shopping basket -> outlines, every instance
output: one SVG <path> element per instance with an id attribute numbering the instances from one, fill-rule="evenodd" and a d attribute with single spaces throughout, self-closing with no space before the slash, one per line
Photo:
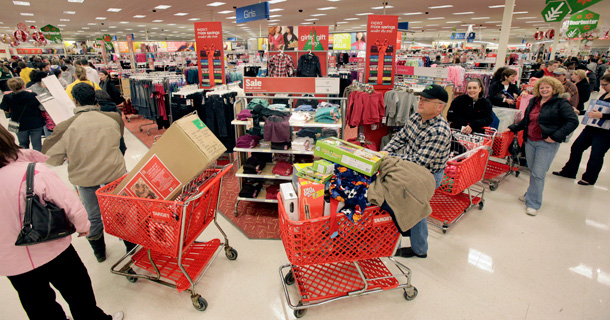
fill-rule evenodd
<path id="1" fill-rule="evenodd" d="M 140 277 L 175 288 L 180 292 L 187 290 L 191 293 L 191 299 L 195 308 L 202 311 L 207 308 L 207 301 L 195 292 L 195 286 L 201 276 L 223 247 L 228 259 L 233 260 L 237 259 L 237 251 L 231 247 L 225 234 L 216 221 L 216 215 L 220 190 L 223 176 L 232 168 L 232 163 L 222 168 L 208 169 L 185 185 L 176 200 L 157 200 L 111 194 L 125 177 L 125 176 L 101 188 L 96 192 L 106 232 L 117 237 L 139 245 L 113 265 L 111 269 L 112 273 L 124 276 L 131 282 L 136 282 Z M 226 241 L 222 244 L 218 238 L 207 242 L 195 241 L 213 220 Z M 156 275 L 136 274 L 131 268 L 133 264 Z M 116 270 L 117 266 L 140 247 L 146 249 L 137 251 L 126 265 Z"/>
<path id="2" fill-rule="evenodd" d="M 409 268 L 394 260 L 393 256 L 399 243 L 400 235 L 389 214 L 378 207 L 369 207 L 363 212 L 361 220 L 354 223 L 341 213 L 334 215 L 302 221 L 290 221 L 286 213 L 281 198 L 279 198 L 278 209 L 279 213 L 280 235 L 290 264 L 286 264 L 280 267 L 279 271 L 287 302 L 297 318 L 304 316 L 306 309 L 340 299 L 393 289 L 403 288 L 405 300 L 413 300 L 417 295 L 417 289 L 411 285 L 411 272 Z M 301 298 L 297 305 L 293 304 L 287 286 L 296 283 Z M 400 272 L 394 275 L 382 261 L 381 257 L 387 257 Z M 286 267 L 291 269 L 286 275 L 282 272 Z M 403 277 L 407 280 L 398 281 L 398 277 Z"/>
<path id="3" fill-rule="evenodd" d="M 448 160 L 440 186 L 436 190 L 430 202 L 432 213 L 428 219 L 429 223 L 442 229 L 443 234 L 460 219 L 469 210 L 477 204 L 481 210 L 484 205 L 484 193 L 485 189 L 481 182 L 484 176 L 495 135 L 495 131 L 490 134 L 465 134 L 455 130 L 451 132 L 453 137 L 451 149 L 458 154 Z M 472 188 L 476 185 L 480 188 Z"/>
<path id="4" fill-rule="evenodd" d="M 517 178 L 519 175 L 519 160 L 510 154 L 510 147 L 514 139 L 515 134 L 509 131 L 496 134 L 492 148 L 493 149 L 490 160 L 487 166 L 484 181 L 489 184 L 489 187 L 491 191 L 497 190 L 499 183 L 503 181 L 508 176 L 514 173 Z M 520 147 L 523 145 L 523 131 L 520 131 L 517 136 Z M 487 128 L 486 133 L 494 129 Z M 495 179 L 500 176 L 502 178 Z"/>

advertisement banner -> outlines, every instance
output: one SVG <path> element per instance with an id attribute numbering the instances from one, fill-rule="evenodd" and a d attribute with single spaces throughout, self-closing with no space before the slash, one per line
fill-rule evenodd
<path id="1" fill-rule="evenodd" d="M 199 22 L 194 24 L 196 45 L 198 59 L 200 82 L 200 87 L 205 88 L 213 87 L 217 85 L 221 85 L 225 83 L 224 56 L 222 30 L 222 26 L 221 22 Z"/>
<path id="2" fill-rule="evenodd" d="M 269 19 L 269 2 L 262 2 L 255 4 L 238 8 L 236 10 L 236 23 L 242 23 L 258 20 Z"/>
<path id="3" fill-rule="evenodd" d="M 45 37 L 49 42 L 53 42 L 57 44 L 59 44 L 63 41 L 61 36 L 60 29 L 56 27 L 49 24 L 45 26 L 40 29 L 43 34 Z"/>
<path id="4" fill-rule="evenodd" d="M 398 16 L 382 15 L 368 15 L 367 38 L 367 42 L 365 76 L 365 83 L 373 85 L 377 88 L 389 88 L 393 87 L 395 72 L 393 67 L 395 62 L 395 54 L 397 50 L 397 32 Z"/>
<path id="5" fill-rule="evenodd" d="M 137 67 L 134 50 L 134 43 L 133 45 L 134 35 L 132 34 L 128 34 L 127 37 L 127 46 L 129 54 L 130 60 L 131 69 L 136 69 Z"/>
<path id="6" fill-rule="evenodd" d="M 284 78 L 280 77 L 246 78 L 244 79 L 244 92 L 249 93 L 283 92 L 304 93 L 327 94 L 339 94 L 340 90 L 340 78 L 306 78 L 288 77 Z"/>
<path id="7" fill-rule="evenodd" d="M 366 49 L 366 36 L 367 36 L 365 32 L 358 32 L 356 33 L 351 33 L 351 50 L 360 50 L 365 51 Z"/>
<path id="8" fill-rule="evenodd" d="M 151 42 L 147 41 L 141 42 L 137 41 L 139 42 L 134 42 L 134 49 L 136 53 L 162 52 L 168 52 L 167 43 L 168 42 Z"/>
<path id="9" fill-rule="evenodd" d="M 293 51 L 297 49 L 299 44 L 298 40 L 297 31 L 293 26 L 273 26 L 268 28 L 268 35 L 269 51 L 277 51 L 282 50 L 289 51 Z"/>
<path id="10" fill-rule="evenodd" d="M 333 37 L 333 50 L 351 50 L 351 43 L 352 38 L 350 34 L 348 33 L 341 33 L 339 34 L 334 34 Z"/>
<path id="11" fill-rule="evenodd" d="M 328 51 L 329 35 L 329 26 L 298 26 L 298 49 L 301 50 L 324 51 Z"/>

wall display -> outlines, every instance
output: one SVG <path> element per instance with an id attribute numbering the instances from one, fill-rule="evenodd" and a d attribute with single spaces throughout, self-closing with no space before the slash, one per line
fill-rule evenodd
<path id="1" fill-rule="evenodd" d="M 368 15 L 368 21 L 367 34 L 368 38 L 367 45 L 367 55 L 365 73 L 365 83 L 373 85 L 377 88 L 391 88 L 393 85 L 395 72 L 394 68 L 397 38 L 397 30 L 398 16 L 380 15 Z"/>
<path id="2" fill-rule="evenodd" d="M 226 83 L 225 82 L 224 56 L 222 30 L 222 26 L 221 22 L 199 22 L 194 24 L 195 31 L 196 47 L 198 57 L 199 65 L 200 87 L 212 87 Z"/>
<path id="3" fill-rule="evenodd" d="M 271 51 L 288 50 L 286 51 L 296 50 L 298 47 L 298 42 L 297 29 L 292 26 L 273 26 L 268 28 L 268 36 L 269 50 Z"/>
<path id="4" fill-rule="evenodd" d="M 298 46 L 299 50 L 326 51 L 328 50 L 329 46 L 329 26 L 298 26 Z"/>

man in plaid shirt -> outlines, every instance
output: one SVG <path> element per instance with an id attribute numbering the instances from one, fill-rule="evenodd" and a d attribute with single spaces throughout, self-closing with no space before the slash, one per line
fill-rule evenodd
<path id="1" fill-rule="evenodd" d="M 419 101 L 417 113 L 413 114 L 405 126 L 392 139 L 383 149 L 381 153 L 397 156 L 427 168 L 433 175 L 436 181 L 436 188 L 441 184 L 446 163 L 450 155 L 451 130 L 448 123 L 441 114 L 448 100 L 448 95 L 443 87 L 436 85 L 430 85 L 422 92 L 417 94 L 421 96 Z M 426 258 L 428 247 L 427 239 L 428 235 L 427 220 L 425 218 L 410 229 L 411 247 L 399 248 L 396 254 L 397 256 Z"/>

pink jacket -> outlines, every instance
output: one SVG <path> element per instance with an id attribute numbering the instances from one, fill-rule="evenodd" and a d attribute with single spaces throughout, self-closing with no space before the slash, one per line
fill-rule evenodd
<path id="1" fill-rule="evenodd" d="M 17 160 L 1 168 L 0 173 L 2 180 L 0 187 L 0 202 L 2 206 L 0 213 L 0 275 L 7 276 L 19 275 L 39 267 L 52 260 L 68 248 L 71 242 L 71 237 L 64 238 L 31 246 L 15 246 L 14 244 L 22 227 L 25 204 L 26 185 L 25 180 L 27 167 L 29 162 L 37 162 L 34 181 L 34 191 L 42 201 L 51 201 L 58 206 L 64 208 L 68 217 L 78 232 L 87 232 L 90 227 L 86 212 L 78 196 L 51 170 L 44 163 L 49 157 L 33 150 L 21 150 L 21 154 Z"/>

